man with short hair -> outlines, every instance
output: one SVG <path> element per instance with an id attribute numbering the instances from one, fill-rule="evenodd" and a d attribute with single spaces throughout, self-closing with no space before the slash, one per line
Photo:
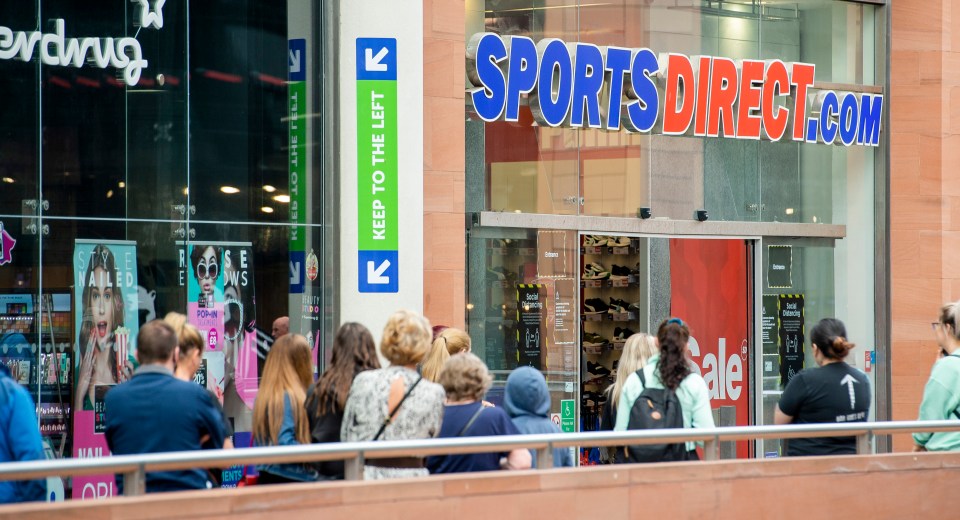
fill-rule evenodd
<path id="1" fill-rule="evenodd" d="M 179 356 L 178 340 L 172 327 L 161 320 L 154 320 L 143 325 L 137 337 L 137 356 L 140 366 L 129 381 L 109 390 L 105 398 L 106 440 L 113 454 L 118 455 L 197 450 L 201 449 L 202 441 L 215 448 L 222 448 L 224 437 L 220 413 L 202 387 L 192 382 L 183 381 L 174 377 L 174 369 Z M 149 473 L 146 478 L 146 492 L 157 492 L 207 488 L 212 486 L 204 469 L 185 470 Z M 123 483 L 118 479 L 118 488 Z"/>
<path id="2" fill-rule="evenodd" d="M 281 316 L 274 321 L 272 325 L 272 335 L 275 340 L 284 335 L 289 333 L 289 318 L 286 316 Z"/>

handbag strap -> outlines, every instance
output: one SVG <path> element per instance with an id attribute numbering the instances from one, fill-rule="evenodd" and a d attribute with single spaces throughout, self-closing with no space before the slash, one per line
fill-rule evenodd
<path id="1" fill-rule="evenodd" d="M 421 375 L 406 392 L 399 402 L 384 420 L 383 423 L 375 436 L 372 440 L 374 441 L 378 440 L 384 432 L 386 428 L 391 422 L 402 405 L 419 383 L 422 381 L 423 377 Z"/>
<path id="2" fill-rule="evenodd" d="M 480 408 L 473 414 L 469 420 L 459 432 L 455 437 L 462 437 L 469 429 L 474 423 L 483 411 L 485 407 L 482 402 Z"/>

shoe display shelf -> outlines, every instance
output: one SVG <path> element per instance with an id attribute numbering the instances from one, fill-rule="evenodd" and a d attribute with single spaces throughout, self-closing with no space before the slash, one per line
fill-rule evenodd
<path id="1" fill-rule="evenodd" d="M 615 382 L 618 364 L 626 339 L 620 330 L 640 330 L 638 313 L 630 303 L 640 301 L 641 284 L 638 272 L 634 267 L 640 262 L 639 240 L 634 238 L 611 236 L 584 236 L 581 240 L 581 348 L 583 363 L 581 391 L 582 426 L 585 432 L 599 429 L 599 418 L 608 387 Z M 596 448 L 583 447 L 581 454 L 583 459 L 589 453 L 595 453 Z M 597 241 L 617 244 L 616 246 L 604 245 L 592 245 Z M 616 310 L 622 312 L 611 312 L 611 307 Z M 597 458 L 590 455 L 589 460 Z"/>
<path id="2" fill-rule="evenodd" d="M 536 262 L 536 249 L 534 240 L 524 239 L 487 239 L 485 248 L 487 261 L 485 306 L 482 311 L 487 341 L 486 352 L 491 353 L 483 359 L 491 370 L 512 370 L 516 365 L 516 335 L 517 325 L 516 296 L 517 284 L 525 283 L 524 274 L 529 271 L 529 265 Z"/>

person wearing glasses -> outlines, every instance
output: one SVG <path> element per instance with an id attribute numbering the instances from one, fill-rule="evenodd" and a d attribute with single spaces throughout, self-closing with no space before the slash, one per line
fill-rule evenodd
<path id="1" fill-rule="evenodd" d="M 219 264 L 222 257 L 222 248 L 215 246 L 208 246 L 198 245 L 193 247 L 191 254 L 191 262 L 194 275 L 200 288 L 200 293 L 197 300 L 199 308 L 212 308 L 215 301 L 215 291 L 218 279 L 222 271 Z"/>
<path id="2" fill-rule="evenodd" d="M 671 318 L 662 322 L 657 331 L 657 342 L 659 346 L 659 352 L 652 355 L 641 369 L 629 375 L 622 388 L 616 414 L 615 431 L 624 431 L 628 429 L 632 409 L 646 387 L 652 389 L 667 389 L 674 392 L 680 404 L 684 428 L 711 428 L 715 426 L 711 410 L 709 392 L 705 381 L 692 367 L 687 355 L 690 330 L 687 324 L 678 318 Z M 682 460 L 699 460 L 696 448 L 698 443 L 686 442 Z M 625 451 L 622 460 L 629 462 L 637 461 L 635 453 L 628 447 Z M 643 371 L 643 380 L 637 375 Z"/>
<path id="3" fill-rule="evenodd" d="M 817 323 L 810 332 L 810 341 L 818 368 L 805 369 L 790 380 L 773 413 L 773 423 L 778 424 L 803 424 L 865 422 L 870 412 L 870 382 L 866 374 L 844 362 L 854 345 L 847 340 L 847 329 L 839 319 L 825 318 Z M 787 455 L 792 457 L 814 455 L 852 455 L 857 453 L 857 437 L 820 437 L 818 438 L 790 439 L 787 443 Z"/>
<path id="4" fill-rule="evenodd" d="M 946 304 L 941 308 L 939 320 L 931 324 L 939 348 L 938 359 L 935 363 L 925 388 L 919 411 L 919 420 L 953 420 L 960 419 L 960 332 L 958 332 L 958 312 L 960 312 L 960 301 Z M 913 433 L 913 439 L 915 444 L 914 451 L 953 451 L 960 450 L 960 432 L 943 432 L 931 433 Z"/>

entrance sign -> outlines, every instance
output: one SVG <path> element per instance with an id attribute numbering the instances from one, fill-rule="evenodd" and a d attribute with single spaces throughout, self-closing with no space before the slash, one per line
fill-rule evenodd
<path id="1" fill-rule="evenodd" d="M 359 292 L 364 293 L 397 293 L 399 288 L 398 272 L 398 195 L 397 190 L 399 170 L 397 160 L 397 41 L 393 38 L 356 38 L 357 94 L 357 140 L 358 264 Z"/>
<path id="2" fill-rule="evenodd" d="M 788 245 L 768 245 L 768 287 L 773 288 L 784 289 L 792 287 L 792 246 Z"/>
<path id="3" fill-rule="evenodd" d="M 528 37 L 480 33 L 473 35 L 467 46 L 467 75 L 473 87 L 468 94 L 479 117 L 485 121 L 517 121 L 524 95 L 536 122 L 542 126 L 588 128 L 684 136 L 718 137 L 778 141 L 782 139 L 813 143 L 878 146 L 883 104 L 883 95 L 823 90 L 813 92 L 815 65 L 777 60 L 734 60 L 726 57 L 694 56 L 672 53 L 657 54 L 646 48 L 599 47 L 588 43 L 568 43 L 552 37 L 536 43 Z"/>

